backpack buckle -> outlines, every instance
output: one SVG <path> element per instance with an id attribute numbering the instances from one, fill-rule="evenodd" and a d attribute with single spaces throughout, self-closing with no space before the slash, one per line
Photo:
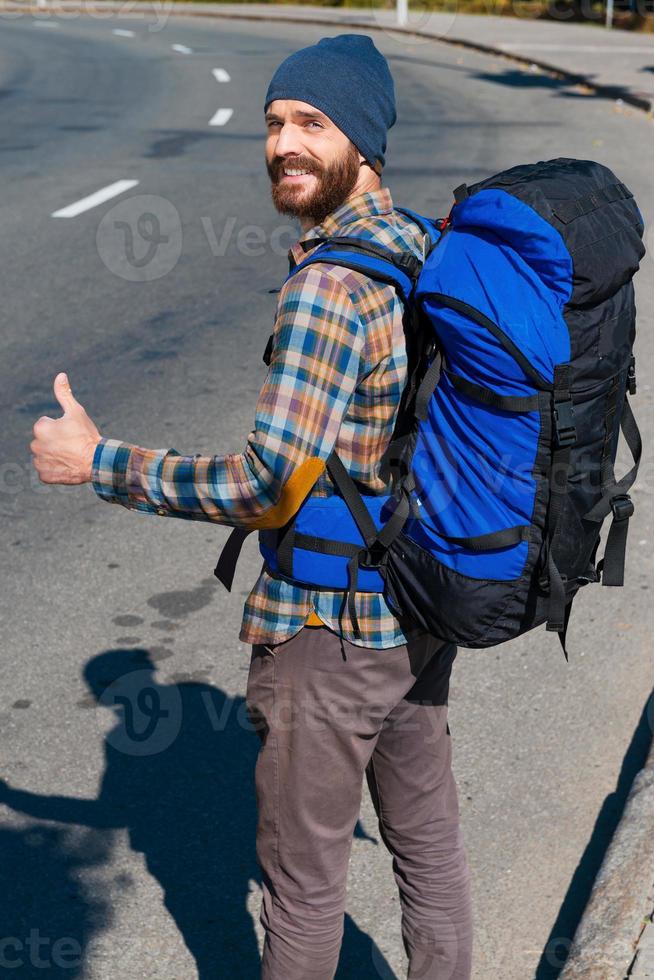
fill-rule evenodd
<path id="1" fill-rule="evenodd" d="M 576 441 L 577 437 L 576 430 L 574 423 L 574 413 L 572 399 L 567 400 L 555 402 L 553 411 L 556 434 L 556 439 L 558 447 L 565 447 L 573 445 Z"/>
<path id="2" fill-rule="evenodd" d="M 633 502 L 628 494 L 621 494 L 613 497 L 610 501 L 611 508 L 614 520 L 620 522 L 628 519 L 634 514 L 635 508 Z"/>
<path id="3" fill-rule="evenodd" d="M 627 378 L 628 390 L 631 395 L 635 395 L 637 388 L 636 384 L 635 361 L 635 357 L 632 356 L 629 366 L 628 371 Z"/>
<path id="4" fill-rule="evenodd" d="M 392 260 L 394 264 L 407 273 L 412 280 L 416 280 L 421 271 L 423 263 L 415 254 L 409 251 L 392 254 Z"/>
<path id="5" fill-rule="evenodd" d="M 360 568 L 365 569 L 378 569 L 383 562 L 386 550 L 380 542 L 374 541 L 370 547 L 361 549 L 358 556 L 359 560 L 358 563 Z"/>

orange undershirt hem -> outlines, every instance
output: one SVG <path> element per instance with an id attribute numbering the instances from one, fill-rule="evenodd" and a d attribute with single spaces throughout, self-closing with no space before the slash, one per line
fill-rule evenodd
<path id="1" fill-rule="evenodd" d="M 313 611 L 303 625 L 308 626 L 323 626 L 324 624 L 315 611 Z"/>

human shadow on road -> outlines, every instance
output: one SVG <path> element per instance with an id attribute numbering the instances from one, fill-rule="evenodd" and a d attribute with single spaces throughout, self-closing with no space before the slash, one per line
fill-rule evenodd
<path id="1" fill-rule="evenodd" d="M 91 895 L 79 873 L 103 866 L 112 849 L 104 834 L 92 830 L 35 825 L 0 829 L 0 864 L 3 886 L 0 890 L 0 921 L 3 925 L 0 940 L 0 976 L 36 980 L 46 975 L 53 980 L 75 980 L 84 976 L 84 953 L 94 936 L 111 923 L 111 910 L 104 894 Z"/>
<path id="2" fill-rule="evenodd" d="M 652 739 L 652 728 L 654 721 L 654 688 L 648 698 L 624 758 L 614 792 L 606 797 L 599 812 L 589 840 L 574 873 L 536 970 L 534 980 L 556 980 L 562 970 L 573 938 L 589 899 L 594 882 L 622 815 L 633 781 L 646 762 Z"/>
<path id="3" fill-rule="evenodd" d="M 97 800 L 41 795 L 0 784 L 0 802 L 25 815 L 92 829 L 96 850 L 106 864 L 114 830 L 126 827 L 132 849 L 142 853 L 149 872 L 161 884 L 165 904 L 196 963 L 199 980 L 225 976 L 254 980 L 260 976 L 260 957 L 253 919 L 247 907 L 248 892 L 261 881 L 255 850 L 256 810 L 253 770 L 260 741 L 247 717 L 245 697 L 232 697 L 202 681 L 159 684 L 149 650 L 141 648 L 118 648 L 103 652 L 89 661 L 83 674 L 96 702 L 116 715 L 118 720 L 105 736 L 106 764 Z M 83 948 L 88 930 L 83 924 L 103 911 L 108 922 L 107 882 L 96 876 L 95 890 L 78 891 L 75 909 L 82 925 L 74 931 L 72 922 L 51 908 L 80 858 L 67 856 L 64 830 L 47 831 L 41 861 L 13 862 L 15 876 L 23 881 L 16 895 L 22 896 L 24 925 L 16 925 L 16 935 L 22 935 L 28 923 L 45 923 L 50 936 L 74 936 Z M 347 916 L 341 959 L 342 976 L 367 978 L 394 977 L 381 953 Z M 50 875 L 58 882 L 53 892 L 41 890 Z M 133 926 L 135 934 L 148 916 L 147 907 Z M 0 838 L 0 848 L 10 846 L 13 831 Z M 38 905 L 31 907 L 27 896 L 39 893 Z M 4 889 L 0 909 L 12 902 Z"/>

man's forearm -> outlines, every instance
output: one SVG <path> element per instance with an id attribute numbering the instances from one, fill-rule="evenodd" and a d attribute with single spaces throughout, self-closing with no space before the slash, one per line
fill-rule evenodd
<path id="1" fill-rule="evenodd" d="M 97 494 L 106 501 L 120 504 L 128 509 L 191 520 L 199 520 L 245 527 L 254 526 L 279 502 L 288 469 L 280 458 L 277 462 L 278 473 L 257 461 L 253 453 L 206 457 L 200 455 L 184 456 L 174 449 L 153 450 L 110 439 L 102 439 L 96 448 L 93 462 L 92 485 Z"/>

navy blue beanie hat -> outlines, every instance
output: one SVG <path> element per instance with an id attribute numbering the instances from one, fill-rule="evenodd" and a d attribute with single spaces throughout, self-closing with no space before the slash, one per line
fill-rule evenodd
<path id="1" fill-rule="evenodd" d="M 376 48 L 371 37 L 357 34 L 342 34 L 337 36 L 323 38 L 316 44 L 297 51 L 284 60 L 273 76 L 265 98 L 264 111 L 276 99 L 288 99 L 306 102 L 324 113 L 352 142 L 377 173 L 381 174 L 385 159 L 387 130 L 396 122 L 394 84 L 386 59 Z"/>

